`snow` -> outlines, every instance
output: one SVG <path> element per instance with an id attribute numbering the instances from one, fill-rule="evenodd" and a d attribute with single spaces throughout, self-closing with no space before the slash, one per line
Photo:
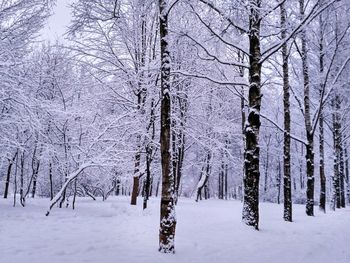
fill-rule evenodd
<path id="1" fill-rule="evenodd" d="M 260 231 L 256 231 L 240 222 L 242 205 L 240 201 L 206 200 L 197 203 L 190 199 L 180 199 L 177 208 L 177 228 L 175 242 L 176 254 L 162 254 L 158 252 L 159 199 L 150 199 L 149 208 L 143 212 L 141 206 L 131 206 L 127 197 L 110 197 L 106 202 L 83 199 L 78 199 L 76 210 L 54 208 L 50 216 L 44 216 L 50 200 L 44 199 L 29 199 L 25 208 L 11 206 L 11 198 L 7 200 L 0 199 L 0 254 L 1 262 L 12 263 L 24 262 L 77 263 L 84 262 L 161 263 L 252 262 L 290 262 L 321 263 L 325 262 L 350 263 L 350 212 L 349 208 L 323 214 L 316 209 L 316 217 L 307 217 L 304 212 L 305 206 L 294 205 L 294 223 L 283 222 L 283 205 L 260 203 Z"/>

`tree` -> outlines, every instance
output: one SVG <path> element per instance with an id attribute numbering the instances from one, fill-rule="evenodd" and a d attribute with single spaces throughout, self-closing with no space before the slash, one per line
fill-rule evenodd
<path id="1" fill-rule="evenodd" d="M 175 253 L 175 246 L 174 242 L 175 236 L 176 221 L 174 195 L 174 180 L 171 168 L 171 156 L 170 152 L 171 148 L 171 119 L 170 115 L 171 111 L 171 99 L 170 94 L 171 90 L 170 67 L 171 60 L 169 48 L 169 37 L 168 18 L 170 7 L 167 0 L 159 0 L 159 21 L 161 60 L 160 68 L 161 104 L 161 118 L 160 141 L 162 172 L 162 187 L 161 202 L 160 221 L 159 244 L 159 251 L 165 253 Z"/>
<path id="2" fill-rule="evenodd" d="M 284 171 L 283 189 L 284 191 L 284 213 L 283 217 L 285 221 L 292 222 L 292 197 L 291 193 L 292 189 L 291 182 L 291 167 L 290 142 L 291 140 L 290 135 L 291 131 L 290 122 L 290 97 L 289 76 L 288 53 L 288 46 L 286 41 L 282 47 L 283 87 L 283 93 L 284 115 L 284 144 L 283 148 L 284 152 L 284 165 L 283 163 Z M 286 14 L 286 10 L 285 5 L 283 2 L 280 7 L 281 13 L 281 26 L 282 30 L 281 34 L 281 38 L 285 39 L 287 35 Z"/>

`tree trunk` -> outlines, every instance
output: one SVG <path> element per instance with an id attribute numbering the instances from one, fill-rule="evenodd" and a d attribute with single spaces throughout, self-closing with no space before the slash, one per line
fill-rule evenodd
<path id="1" fill-rule="evenodd" d="M 324 122 L 323 109 L 321 104 L 320 108 L 319 123 L 319 157 L 320 161 L 319 165 L 320 181 L 320 196 L 319 207 L 321 211 L 326 212 L 326 179 L 325 175 L 324 156 Z M 324 57 L 323 38 L 324 34 L 323 29 L 324 24 L 323 22 L 322 15 L 321 13 L 319 22 L 320 28 L 320 35 L 319 52 L 320 76 L 322 76 L 324 72 Z M 320 93 L 322 99 L 322 93 L 324 89 L 324 86 L 321 82 L 320 87 Z"/>
<path id="2" fill-rule="evenodd" d="M 4 198 L 7 199 L 8 195 L 9 186 L 10 182 L 11 172 L 13 164 L 16 159 L 18 152 L 17 150 L 16 152 L 12 159 L 9 159 L 9 163 L 7 171 L 6 179 L 5 184 L 4 194 Z"/>
<path id="3" fill-rule="evenodd" d="M 284 143 L 283 152 L 284 150 L 283 169 L 284 174 L 283 181 L 284 205 L 284 210 L 283 217 L 285 221 L 292 222 L 292 210 L 291 177 L 291 161 L 290 146 L 291 142 L 290 135 L 291 130 L 290 103 L 290 96 L 289 77 L 288 54 L 288 47 L 286 42 L 282 47 L 283 73 L 283 93 L 284 115 Z M 286 12 L 285 5 L 286 4 L 282 3 L 280 8 L 281 14 L 281 27 L 282 29 L 281 38 L 285 39 L 287 35 L 286 30 Z"/>
<path id="4" fill-rule="evenodd" d="M 50 200 L 52 200 L 54 195 L 53 194 L 53 185 L 52 170 L 52 163 L 50 160 L 49 167 L 49 176 L 50 192 Z"/>
<path id="5" fill-rule="evenodd" d="M 20 193 L 20 202 L 23 207 L 25 206 L 25 201 L 24 184 L 24 161 L 25 155 L 24 157 L 24 152 L 22 152 L 20 162 Z"/>
<path id="6" fill-rule="evenodd" d="M 271 139 L 271 135 L 270 133 L 267 137 L 266 154 L 265 168 L 264 175 L 264 193 L 268 192 L 267 191 L 268 185 L 268 181 L 269 165 L 270 145 Z"/>
<path id="7" fill-rule="evenodd" d="M 338 114 L 336 110 L 336 106 L 335 99 L 333 99 L 332 102 L 333 111 L 332 115 L 333 127 L 333 163 L 334 173 L 332 179 L 332 191 L 331 208 L 334 212 L 335 208 L 340 208 L 340 197 L 339 176 L 339 157 L 337 147 L 338 149 L 339 132 L 338 123 L 337 118 L 338 120 Z"/>
<path id="8" fill-rule="evenodd" d="M 138 176 L 133 176 L 133 186 L 131 196 L 131 205 L 135 205 L 137 204 L 137 200 L 139 185 L 140 177 Z"/>
<path id="9" fill-rule="evenodd" d="M 260 125 L 261 89 L 261 64 L 260 60 L 261 56 L 260 47 L 260 23 L 261 19 L 260 14 L 261 0 L 250 0 L 250 16 L 249 20 L 250 24 L 249 38 L 250 52 L 249 61 L 250 65 L 249 74 L 249 112 L 245 127 L 245 149 L 244 158 L 245 166 L 244 189 L 244 198 L 242 218 L 245 224 L 255 227 L 258 231 L 259 217 L 259 179 L 260 175 L 259 166 L 259 135 Z"/>
<path id="10" fill-rule="evenodd" d="M 307 187 L 306 194 L 307 198 L 306 203 L 306 213 L 309 217 L 314 215 L 314 155 L 313 134 L 311 121 L 310 106 L 310 83 L 309 79 L 308 56 L 306 34 L 305 28 L 301 32 L 301 46 L 302 44 L 301 55 L 303 72 L 304 90 L 304 113 L 307 142 L 306 149 L 306 163 L 307 183 Z M 300 19 L 304 19 L 305 11 L 304 0 L 299 0 L 300 8 Z"/>
<path id="11" fill-rule="evenodd" d="M 149 144 L 146 148 L 146 176 L 144 184 L 145 184 L 144 191 L 143 209 L 146 209 L 147 207 L 147 202 L 149 199 L 150 192 L 151 178 L 150 163 L 151 165 L 151 156 L 150 152 L 151 150 Z"/>
<path id="12" fill-rule="evenodd" d="M 347 149 L 347 145 L 345 140 L 344 144 L 344 148 L 345 162 L 345 177 L 347 185 L 347 202 L 350 206 L 350 184 L 349 169 L 348 154 Z"/>
<path id="13" fill-rule="evenodd" d="M 18 162 L 19 158 L 16 158 L 15 170 L 14 179 L 14 188 L 13 203 L 13 207 L 17 206 L 16 205 L 17 197 L 17 178 L 18 166 Z M 17 157 L 18 155 L 18 149 L 17 151 Z"/>
<path id="14" fill-rule="evenodd" d="M 338 135 L 339 137 L 337 143 L 337 148 L 339 160 L 338 159 L 339 165 L 339 175 L 338 180 L 339 178 L 340 198 L 340 207 L 345 208 L 345 187 L 344 176 L 345 178 L 344 171 L 344 158 L 343 145 L 342 126 L 340 113 L 341 109 L 341 100 L 338 94 L 336 97 L 336 108 L 338 115 L 338 121 L 337 119 L 338 125 L 338 130 L 339 128 Z"/>
<path id="15" fill-rule="evenodd" d="M 33 170 L 33 186 L 32 191 L 31 195 L 32 193 L 32 198 L 34 198 L 36 193 L 37 185 L 37 179 L 40 165 L 40 161 L 38 159 L 36 162 L 36 168 L 34 165 Z"/>
<path id="16" fill-rule="evenodd" d="M 206 200 L 207 198 L 207 189 L 206 187 L 207 185 L 210 172 L 210 165 L 211 155 L 208 149 L 208 155 L 207 153 L 206 159 L 203 165 L 201 172 L 200 178 L 198 183 L 196 193 L 197 191 L 196 203 L 198 200 L 202 200 L 202 190 L 204 190 L 204 196 Z"/>
<path id="17" fill-rule="evenodd" d="M 281 176 L 282 178 L 281 173 L 281 162 L 282 161 L 278 160 L 277 175 L 278 173 L 277 180 L 277 203 L 280 204 L 281 190 Z"/>
<path id="18" fill-rule="evenodd" d="M 171 108 L 170 85 L 170 60 L 168 28 L 168 0 L 159 0 L 159 22 L 160 38 L 161 60 L 161 114 L 160 143 L 161 153 L 162 175 L 162 189 L 161 198 L 160 221 L 159 244 L 159 251 L 165 253 L 175 253 L 175 246 L 174 242 L 175 236 L 176 221 L 174 197 L 174 180 L 171 168 L 171 156 L 170 152 L 171 144 Z"/>

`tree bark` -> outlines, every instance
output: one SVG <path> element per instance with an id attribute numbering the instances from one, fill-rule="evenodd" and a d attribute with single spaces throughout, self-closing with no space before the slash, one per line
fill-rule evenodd
<path id="1" fill-rule="evenodd" d="M 284 143 L 283 152 L 284 150 L 283 169 L 284 174 L 283 181 L 284 205 L 284 210 L 283 217 L 285 221 L 292 222 L 292 213 L 291 174 L 291 159 L 290 148 L 291 140 L 290 136 L 291 128 L 290 105 L 290 94 L 289 77 L 288 54 L 288 47 L 286 42 L 282 47 L 282 54 L 283 66 L 282 64 L 283 72 L 283 93 L 284 115 Z M 281 38 L 285 39 L 287 35 L 286 14 L 285 4 L 283 2 L 280 7 L 281 15 L 281 27 L 282 29 Z"/>
<path id="2" fill-rule="evenodd" d="M 137 200 L 139 185 L 140 177 L 134 175 L 133 178 L 133 186 L 131 196 L 131 205 L 135 205 L 137 204 Z M 135 166 L 136 168 L 136 165 Z"/>
<path id="3" fill-rule="evenodd" d="M 159 251 L 165 253 L 175 253 L 175 244 L 174 244 L 176 224 L 175 206 L 174 199 L 174 180 L 171 167 L 171 156 L 170 152 L 171 146 L 171 115 L 170 78 L 170 60 L 168 28 L 168 0 L 159 0 L 159 22 L 160 38 L 161 60 L 161 117 L 160 140 L 161 155 L 162 175 L 162 190 L 161 197 L 160 220 L 159 245 Z"/>
<path id="4" fill-rule="evenodd" d="M 204 195 L 206 200 L 207 198 L 207 185 L 210 172 L 210 166 L 211 154 L 208 149 L 207 157 L 206 155 L 205 161 L 202 168 L 200 178 L 197 187 L 196 191 L 197 193 L 196 202 L 198 202 L 198 200 L 202 200 L 202 191 L 204 188 Z"/>
<path id="5" fill-rule="evenodd" d="M 149 200 L 151 181 L 151 173 L 150 169 L 151 159 L 151 149 L 149 145 L 147 145 L 146 148 L 146 176 L 144 184 L 145 184 L 144 191 L 143 209 L 146 209 L 147 207 L 147 201 Z"/>
<path id="6" fill-rule="evenodd" d="M 261 56 L 260 45 L 260 23 L 261 19 L 260 14 L 261 0 L 250 0 L 249 37 L 250 52 L 249 61 L 250 66 L 249 73 L 249 96 L 248 100 L 249 104 L 249 109 L 248 116 L 245 127 L 245 149 L 244 156 L 245 166 L 244 189 L 244 196 L 242 218 L 244 223 L 258 230 L 259 226 L 259 179 L 260 175 L 259 166 L 259 136 L 260 126 L 261 90 L 261 64 L 260 60 Z"/>
<path id="7" fill-rule="evenodd" d="M 24 152 L 22 152 L 20 162 L 20 202 L 23 207 L 25 206 L 25 201 L 24 184 L 24 158 L 25 160 Z"/>
<path id="8" fill-rule="evenodd" d="M 340 208 L 340 195 L 339 174 L 339 164 L 338 159 L 339 161 L 338 146 L 339 135 L 338 118 L 338 114 L 336 108 L 336 103 L 334 98 L 332 101 L 333 114 L 332 112 L 333 132 L 333 165 L 334 173 L 332 179 L 332 191 L 331 208 L 334 212 L 335 208 Z"/>
<path id="9" fill-rule="evenodd" d="M 344 143 L 344 149 L 345 165 L 345 177 L 347 185 L 347 203 L 350 204 L 350 182 L 349 171 L 349 167 L 348 154 L 346 140 Z"/>
<path id="10" fill-rule="evenodd" d="M 336 108 L 338 117 L 337 121 L 338 123 L 338 136 L 337 145 L 339 168 L 339 175 L 338 180 L 339 178 L 340 198 L 340 207 L 345 208 L 345 187 L 344 176 L 345 178 L 344 169 L 344 157 L 343 144 L 342 127 L 341 114 L 340 116 L 341 106 L 341 100 L 338 94 L 336 97 Z"/>
<path id="11" fill-rule="evenodd" d="M 4 198 L 7 199 L 8 195 L 9 186 L 10 182 L 11 172 L 13 164 L 16 159 L 18 152 L 17 150 L 16 152 L 12 159 L 9 159 L 9 163 L 7 171 L 6 179 L 5 184 L 4 194 Z"/>
<path id="12" fill-rule="evenodd" d="M 52 200 L 54 195 L 53 194 L 53 184 L 52 169 L 52 163 L 50 160 L 49 167 L 49 176 L 50 192 L 50 200 Z"/>
<path id="13" fill-rule="evenodd" d="M 324 122 L 323 109 L 321 104 L 320 108 L 319 121 L 319 157 L 320 161 L 319 165 L 320 181 L 320 196 L 319 207 L 321 211 L 326 212 L 326 179 L 325 175 L 324 156 L 325 158 L 324 151 Z M 319 22 L 320 30 L 320 35 L 319 52 L 320 76 L 322 76 L 324 72 L 324 46 L 323 48 L 324 42 L 323 38 L 324 34 L 323 29 L 324 24 L 323 22 L 322 15 L 321 13 Z M 321 82 L 320 87 L 320 93 L 322 99 L 322 93 L 324 89 L 324 86 Z"/>
<path id="14" fill-rule="evenodd" d="M 314 215 L 314 147 L 312 125 L 311 121 L 310 106 L 310 83 L 309 78 L 308 57 L 307 42 L 306 37 L 306 33 L 305 29 L 302 29 L 301 34 L 301 46 L 302 44 L 301 52 L 302 66 L 303 70 L 304 98 L 304 113 L 307 142 L 306 149 L 306 163 L 307 181 L 306 198 L 307 196 L 306 205 L 306 213 L 309 217 Z M 300 10 L 300 15 L 301 19 L 304 19 L 305 11 L 304 0 L 299 0 Z"/>

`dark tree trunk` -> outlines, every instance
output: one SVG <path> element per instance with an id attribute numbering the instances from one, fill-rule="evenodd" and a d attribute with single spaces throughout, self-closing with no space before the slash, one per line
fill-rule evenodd
<path id="1" fill-rule="evenodd" d="M 40 165 L 40 161 L 38 160 L 36 160 L 36 166 L 34 166 L 33 171 L 33 186 L 32 191 L 31 195 L 32 193 L 32 198 L 34 198 L 36 193 L 37 185 L 37 179 Z"/>
<path id="2" fill-rule="evenodd" d="M 320 162 L 319 166 L 320 180 L 320 196 L 319 207 L 321 211 L 326 212 L 326 179 L 325 175 L 324 154 L 324 121 L 323 110 L 322 105 L 320 105 L 319 124 L 319 156 Z M 321 14 L 319 19 L 320 31 L 319 55 L 320 70 L 320 76 L 322 76 L 324 72 L 324 47 L 323 49 L 324 42 L 323 38 L 324 34 L 323 29 L 324 25 L 323 21 L 322 14 Z M 322 98 L 322 93 L 324 89 L 324 85 L 320 83 L 320 90 L 321 100 Z"/>
<path id="3" fill-rule="evenodd" d="M 77 192 L 77 178 L 75 178 L 74 183 L 74 191 L 72 204 L 72 208 L 74 211 L 75 207 Z"/>
<path id="4" fill-rule="evenodd" d="M 16 158 L 15 170 L 14 179 L 14 188 L 13 203 L 13 207 L 17 206 L 16 205 L 17 197 L 17 178 L 18 166 L 18 162 L 19 158 Z M 17 151 L 17 157 L 18 155 L 18 149 Z"/>
<path id="5" fill-rule="evenodd" d="M 161 118 L 160 140 L 162 173 L 162 189 L 161 198 L 160 221 L 159 244 L 159 251 L 165 253 L 175 253 L 175 244 L 174 244 L 176 224 L 174 193 L 174 180 L 171 168 L 171 156 L 170 152 L 171 146 L 171 108 L 170 85 L 170 60 L 168 28 L 168 4 L 167 0 L 159 0 L 159 22 L 160 38 L 161 60 Z"/>
<path id="6" fill-rule="evenodd" d="M 24 152 L 22 152 L 20 160 L 20 202 L 23 207 L 25 206 L 25 201 L 24 184 L 24 163 L 25 159 Z"/>
<path id="7" fill-rule="evenodd" d="M 324 123 L 323 117 L 323 113 L 320 113 L 319 126 L 319 139 L 320 147 L 319 145 L 320 157 L 320 168 L 319 166 L 320 172 L 320 200 L 319 207 L 321 211 L 326 212 L 326 179 L 325 175 L 324 158 L 324 132 L 323 121 Z"/>
<path id="8" fill-rule="evenodd" d="M 338 150 L 339 138 L 338 114 L 338 113 L 336 109 L 336 102 L 334 98 L 332 101 L 333 113 L 332 112 L 333 129 L 333 163 L 334 173 L 332 179 L 332 192 L 331 209 L 335 211 L 335 208 L 340 208 L 340 186 L 339 181 L 340 183 L 339 176 L 339 154 Z"/>
<path id="9" fill-rule="evenodd" d="M 187 95 L 184 95 L 184 98 L 178 97 L 180 112 L 180 125 L 178 134 L 177 139 L 177 148 L 176 146 L 177 157 L 175 184 L 175 195 L 176 199 L 175 202 L 177 203 L 179 196 L 179 192 L 182 176 L 182 170 L 184 158 L 185 146 L 185 136 L 184 131 L 186 122 L 187 110 Z"/>
<path id="10" fill-rule="evenodd" d="M 151 152 L 150 146 L 147 146 L 146 149 L 146 176 L 144 184 L 145 184 L 144 189 L 144 196 L 143 205 L 143 209 L 146 209 L 147 207 L 147 201 L 149 200 L 151 181 L 151 173 L 150 168 L 151 160 L 151 156 L 150 152 Z"/>
<path id="11" fill-rule="evenodd" d="M 347 203 L 350 204 L 350 182 L 349 171 L 349 167 L 348 154 L 346 140 L 344 143 L 344 148 L 345 164 L 345 177 L 347 185 Z"/>
<path id="12" fill-rule="evenodd" d="M 306 33 L 305 28 L 303 28 L 301 32 L 301 46 L 302 44 L 301 52 L 302 66 L 303 70 L 304 98 L 304 113 L 306 133 L 307 140 L 306 151 L 306 167 L 307 181 L 306 198 L 307 196 L 306 205 L 306 213 L 309 217 L 314 215 L 314 147 L 313 136 L 314 136 L 312 128 L 310 108 L 310 83 L 309 79 L 308 56 Z M 304 19 L 305 11 L 304 0 L 299 0 L 300 14 L 300 19 Z"/>
<path id="13" fill-rule="evenodd" d="M 290 135 L 291 128 L 290 105 L 290 96 L 289 77 L 288 54 L 288 47 L 286 42 L 282 47 L 283 71 L 283 93 L 284 115 L 284 143 L 283 152 L 284 150 L 283 169 L 284 174 L 283 181 L 284 205 L 284 210 L 283 217 L 285 221 L 292 222 L 292 213 L 291 174 L 291 161 L 290 146 L 291 142 Z M 287 35 L 286 30 L 287 30 L 286 17 L 286 11 L 284 3 L 282 3 L 280 8 L 281 12 L 281 27 L 282 29 L 281 38 L 285 39 Z"/>
<path id="14" fill-rule="evenodd" d="M 134 175 L 133 180 L 133 186 L 131 196 L 131 205 L 136 205 L 137 203 L 137 199 L 139 188 L 140 177 Z"/>
<path id="15" fill-rule="evenodd" d="M 244 192 L 244 200 L 242 217 L 245 224 L 255 227 L 258 231 L 259 225 L 259 179 L 260 175 L 259 166 L 259 137 L 260 125 L 261 89 L 261 64 L 260 60 L 261 56 L 260 47 L 260 24 L 261 18 L 260 16 L 261 0 L 250 0 L 249 37 L 250 52 L 249 61 L 250 66 L 249 73 L 249 112 L 245 128 L 245 151 L 244 155 L 245 163 Z"/>
<path id="16" fill-rule="evenodd" d="M 52 162 L 50 162 L 49 165 L 49 176 L 50 192 L 50 200 L 54 199 L 53 198 L 53 184 L 52 169 Z"/>
<path id="17" fill-rule="evenodd" d="M 282 175 L 281 168 L 281 162 L 282 161 L 278 160 L 277 175 L 277 203 L 280 204 L 281 190 L 281 176 L 282 178 L 281 173 Z"/>
<path id="18" fill-rule="evenodd" d="M 198 200 L 202 200 L 202 190 L 204 190 L 204 196 L 206 200 L 208 197 L 207 188 L 208 180 L 210 172 L 210 167 L 211 155 L 209 150 L 202 168 L 201 173 L 197 187 L 197 191 L 196 203 Z"/>
<path id="19" fill-rule="evenodd" d="M 339 159 L 339 178 L 340 198 L 340 206 L 345 209 L 345 184 L 344 179 L 345 175 L 344 170 L 344 157 L 343 144 L 342 127 L 342 123 L 340 114 L 341 108 L 341 100 L 338 94 L 336 97 L 336 104 L 338 116 L 338 128 L 339 130 L 338 135 L 339 137 L 337 142 L 338 142 L 337 148 Z"/>
<path id="20" fill-rule="evenodd" d="M 135 164 L 133 181 L 133 185 L 131 197 L 131 205 L 136 205 L 137 203 L 137 198 L 139 191 L 140 173 L 140 168 L 141 150 L 141 146 L 140 145 L 141 141 L 141 137 L 142 136 L 138 135 L 137 140 L 138 145 L 138 149 L 135 155 Z"/>
<path id="21" fill-rule="evenodd" d="M 268 192 L 267 191 L 268 185 L 268 174 L 269 170 L 270 150 L 271 134 L 269 134 L 266 138 L 266 158 L 265 163 L 264 180 L 264 193 Z"/>
<path id="22" fill-rule="evenodd" d="M 224 182 L 224 192 L 225 200 L 228 200 L 228 165 L 226 162 L 225 167 Z"/>
<path id="23" fill-rule="evenodd" d="M 10 181 L 12 167 L 14 162 L 15 162 L 18 152 L 17 150 L 16 152 L 12 159 L 9 159 L 9 163 L 7 171 L 5 184 L 4 195 L 5 200 L 8 196 L 8 193 Z"/>

